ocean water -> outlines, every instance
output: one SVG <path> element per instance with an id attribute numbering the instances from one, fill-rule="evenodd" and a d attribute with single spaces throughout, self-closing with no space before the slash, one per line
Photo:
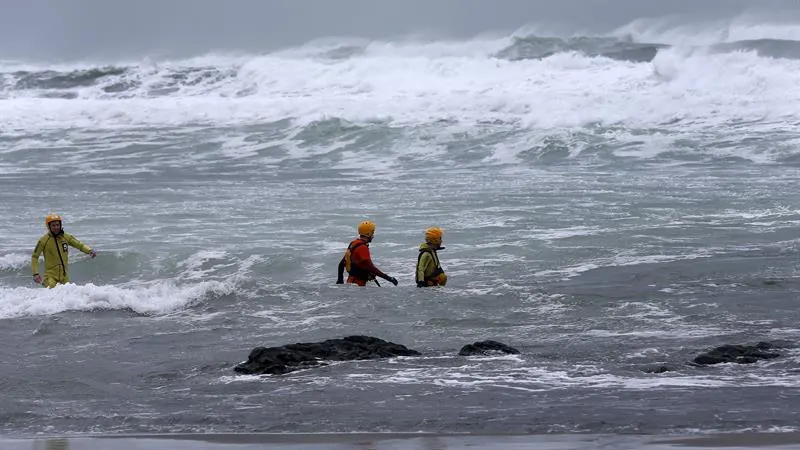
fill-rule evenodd
<path id="1" fill-rule="evenodd" d="M 800 160 L 800 32 L 794 27 L 764 25 L 728 29 L 725 34 L 631 26 L 609 35 L 560 38 L 528 34 L 457 41 L 369 41 L 332 39 L 265 54 L 210 54 L 184 60 L 146 60 L 59 64 L 0 61 L 0 355 L 0 434 L 8 436 L 89 433 L 244 432 L 407 432 L 684 434 L 723 431 L 793 431 L 800 420 L 800 333 L 798 247 Z M 231 370 L 255 347 L 322 340 L 355 334 L 377 336 L 423 352 L 422 357 L 340 363 L 281 376 L 239 376 Z M 95 260 L 73 251 L 70 284 L 47 291 L 32 284 L 29 257 L 49 212 L 62 213 L 66 230 L 99 251 Z M 363 288 L 334 285 L 337 264 L 359 221 L 378 223 L 371 251 L 376 265 L 401 283 Z M 782 358 L 750 365 L 690 366 L 685 363 L 715 344 L 780 341 Z M 425 227 L 442 226 L 446 249 L 439 254 L 450 281 L 444 289 L 416 289 L 413 271 Z M 492 338 L 522 350 L 520 356 L 458 357 L 461 345 Z M 646 371 L 663 365 L 673 369 L 663 374 Z"/>

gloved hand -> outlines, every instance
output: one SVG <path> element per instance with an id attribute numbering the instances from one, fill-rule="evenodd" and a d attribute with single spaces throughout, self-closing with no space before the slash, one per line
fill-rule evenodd
<path id="1" fill-rule="evenodd" d="M 397 286 L 398 284 L 398 282 L 396 278 L 389 276 L 388 278 L 387 276 L 387 281 L 391 282 L 393 285 Z"/>
<path id="2" fill-rule="evenodd" d="M 33 275 L 34 282 L 37 284 L 42 284 L 42 277 L 38 274 L 34 274 L 36 275 Z"/>
<path id="3" fill-rule="evenodd" d="M 90 249 L 89 254 L 92 259 L 96 257 L 97 255 L 97 253 L 93 250 L 91 250 Z"/>

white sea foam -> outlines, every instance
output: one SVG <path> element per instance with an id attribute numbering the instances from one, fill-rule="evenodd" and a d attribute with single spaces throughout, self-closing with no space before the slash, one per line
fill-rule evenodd
<path id="1" fill-rule="evenodd" d="M 334 116 L 355 122 L 388 120 L 396 124 L 427 124 L 442 120 L 470 126 L 481 123 L 503 123 L 543 130 L 582 127 L 595 124 L 624 125 L 629 128 L 664 128 L 677 133 L 698 133 L 717 129 L 732 121 L 754 120 L 749 132 L 792 131 L 800 119 L 795 106 L 800 97 L 800 61 L 762 57 L 752 52 L 715 53 L 701 49 L 670 48 L 660 50 L 652 62 L 630 62 L 566 52 L 539 59 L 509 61 L 491 57 L 498 47 L 497 40 L 474 40 L 458 44 L 370 43 L 366 53 L 342 60 L 324 60 L 279 54 L 228 57 L 215 55 L 189 60 L 137 64 L 125 75 L 109 75 L 110 81 L 101 81 L 98 85 L 75 88 L 76 99 L 35 98 L 36 91 L 15 91 L 13 96 L 0 104 L 0 132 L 101 128 L 115 130 L 144 126 L 183 126 L 195 123 L 236 126 L 295 118 L 295 127 Z M 205 78 L 179 86 L 177 92 L 154 98 L 148 92 L 168 81 L 173 73 L 193 67 L 209 67 L 227 76 Z M 495 147 L 491 161 L 510 162 L 537 137 L 521 137 L 519 142 L 507 140 Z M 104 91 L 104 83 L 119 82 L 115 77 L 135 78 L 141 86 L 122 96 Z M 232 135 L 224 151 L 233 159 L 257 154 L 258 146 L 235 144 L 239 138 Z M 620 155 L 650 157 L 664 147 L 656 143 L 618 150 Z M 769 161 L 770 155 L 735 147 L 714 151 Z M 345 140 L 323 149 L 293 148 L 296 157 L 343 148 Z M 351 167 L 359 162 L 357 154 L 346 154 L 339 167 Z M 577 142 L 570 151 L 579 153 L 583 145 Z M 668 143 L 674 138 L 663 136 L 652 138 Z M 750 27 L 745 34 L 766 30 Z"/>
<path id="2" fill-rule="evenodd" d="M 25 266 L 30 264 L 31 257 L 30 254 L 12 253 L 0 255 L 0 271 L 7 270 L 17 270 L 25 267 Z"/>
<path id="3" fill-rule="evenodd" d="M 52 289 L 18 287 L 14 288 L 0 287 L 0 318 L 49 315 L 67 311 L 120 310 L 132 310 L 141 314 L 162 314 L 176 311 L 204 298 L 209 295 L 222 295 L 234 292 L 234 287 L 229 284 L 214 281 L 210 281 L 187 285 L 177 285 L 171 282 L 163 281 L 139 286 L 126 287 L 108 286 L 98 286 L 90 283 L 83 285 L 70 284 L 57 286 Z"/>

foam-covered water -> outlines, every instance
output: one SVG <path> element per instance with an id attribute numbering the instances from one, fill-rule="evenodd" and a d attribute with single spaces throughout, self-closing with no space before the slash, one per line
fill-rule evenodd
<path id="1" fill-rule="evenodd" d="M 639 21 L 605 36 L 556 37 L 529 33 L 459 42 L 383 42 L 328 40 L 268 54 L 210 55 L 179 61 L 137 61 L 60 65 L 7 61 L 0 63 L 0 320 L 5 360 L 0 378 L 0 431 L 7 434 L 163 431 L 301 431 L 669 432 L 791 428 L 796 425 L 798 258 L 798 97 L 800 88 L 800 39 L 794 26 L 735 23 L 695 30 Z M 237 377 L 231 369 L 254 347 L 353 335 L 373 335 L 418 349 L 424 357 L 336 364 L 281 377 Z M 65 216 L 65 229 L 100 252 L 95 260 L 73 251 L 70 284 L 45 291 L 30 282 L 30 253 L 51 210 Z M 334 285 L 337 262 L 357 223 L 368 218 L 378 223 L 372 251 L 377 265 L 400 280 L 400 285 L 362 288 Z M 754 365 L 699 368 L 684 364 L 710 345 L 780 340 L 784 358 Z M 419 291 L 412 281 L 417 248 L 425 227 L 444 227 L 446 250 L 439 255 L 450 278 L 447 288 Z M 455 356 L 462 345 L 496 338 L 523 351 L 515 357 L 469 358 Z M 664 364 L 671 372 L 649 373 Z"/>

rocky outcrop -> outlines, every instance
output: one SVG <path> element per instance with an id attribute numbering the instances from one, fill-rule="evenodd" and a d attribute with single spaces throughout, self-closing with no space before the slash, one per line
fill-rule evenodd
<path id="1" fill-rule="evenodd" d="M 503 343 L 491 340 L 484 341 L 481 341 L 466 345 L 459 351 L 459 356 L 474 356 L 478 355 L 483 356 L 487 356 L 501 354 L 520 354 L 520 351 Z"/>
<path id="2" fill-rule="evenodd" d="M 369 336 L 356 335 L 313 343 L 297 343 L 274 347 L 257 347 L 251 351 L 246 361 L 235 366 L 234 371 L 241 374 L 284 374 L 298 370 L 327 365 L 326 361 L 345 361 L 378 359 L 402 356 L 421 356 L 421 353 L 405 346 Z M 777 341 L 773 342 L 760 342 L 754 345 L 733 345 L 729 344 L 716 347 L 695 357 L 688 365 L 697 367 L 725 363 L 750 364 L 783 356 L 775 350 L 793 345 Z M 459 356 L 489 356 L 507 354 L 521 354 L 519 350 L 497 341 L 485 340 L 463 346 L 458 353 Z M 653 366 L 640 368 L 644 373 L 659 374 L 674 371 L 676 367 L 660 364 Z"/>
<path id="3" fill-rule="evenodd" d="M 693 362 L 698 365 L 710 365 L 724 363 L 750 364 L 763 360 L 772 359 L 780 357 L 780 353 L 767 350 L 774 350 L 775 345 L 768 342 L 760 342 L 755 345 L 725 345 L 716 347 L 709 351 L 701 354 L 694 358 Z"/>
<path id="4" fill-rule="evenodd" d="M 421 356 L 419 352 L 401 345 L 370 336 L 349 336 L 341 339 L 332 339 L 316 343 L 298 343 L 275 347 L 258 347 L 252 350 L 246 361 L 234 367 L 234 371 L 241 374 L 259 375 L 264 374 L 283 374 L 302 369 L 326 365 L 326 361 L 368 360 L 401 356 Z M 518 350 L 499 342 L 489 340 L 477 342 L 464 346 L 458 354 L 462 356 L 506 354 L 520 354 Z"/>
<path id="5" fill-rule="evenodd" d="M 236 366 L 233 371 L 243 374 L 283 374 L 305 368 L 325 365 L 324 361 L 342 361 L 375 359 L 402 356 L 417 356 L 421 354 L 404 346 L 373 337 L 365 336 L 350 336 L 340 339 L 332 339 L 317 343 L 299 343 L 286 345 L 278 347 L 258 347 L 252 350 L 247 361 Z"/>

